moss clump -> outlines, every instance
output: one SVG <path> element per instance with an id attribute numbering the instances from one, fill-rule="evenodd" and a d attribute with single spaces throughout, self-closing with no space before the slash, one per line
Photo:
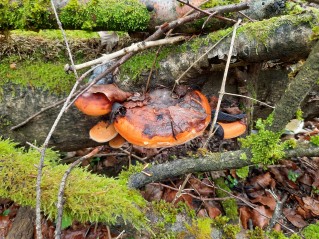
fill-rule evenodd
<path id="1" fill-rule="evenodd" d="M 248 238 L 251 239 L 262 239 L 266 238 L 266 234 L 264 230 L 259 227 L 257 227 L 253 230 L 249 230 L 247 233 Z"/>
<path id="2" fill-rule="evenodd" d="M 121 66 L 121 76 L 125 75 L 129 77 L 131 81 L 132 80 L 135 80 L 144 72 L 151 69 L 153 65 L 154 60 L 156 57 L 156 49 L 149 49 L 137 54 L 126 62 Z M 170 46 L 167 46 L 162 48 L 157 57 L 156 63 L 155 65 L 155 69 L 159 68 L 159 63 L 161 60 L 166 58 L 169 54 L 173 52 L 177 53 L 181 51 L 179 48 L 174 47 Z"/>
<path id="3" fill-rule="evenodd" d="M 255 134 L 252 134 L 243 139 L 239 139 L 242 144 L 242 148 L 250 148 L 252 155 L 251 161 L 256 164 L 261 164 L 266 165 L 273 164 L 279 160 L 285 155 L 284 150 L 287 146 L 287 143 L 282 143 L 280 140 L 281 132 L 273 132 L 265 128 L 270 125 L 271 125 L 273 120 L 272 114 L 267 120 L 258 119 L 256 123 L 256 127 L 259 133 Z"/>
<path id="4" fill-rule="evenodd" d="M 315 14 L 306 14 L 295 16 L 288 15 L 284 16 L 276 17 L 256 22 L 248 23 L 240 27 L 237 31 L 237 35 L 244 33 L 250 40 L 256 41 L 262 44 L 267 47 L 268 41 L 273 34 L 274 36 L 279 29 L 280 31 L 280 27 L 286 25 L 294 25 L 294 26 L 302 24 L 308 24 L 312 26 L 316 25 L 318 21 L 318 15 L 314 13 Z"/>
<path id="5" fill-rule="evenodd" d="M 300 121 L 303 121 L 303 112 L 300 107 L 296 112 L 296 119 Z"/>
<path id="6" fill-rule="evenodd" d="M 95 30 L 99 29 L 131 31 L 145 30 L 148 25 L 150 18 L 149 14 L 145 6 L 136 0 L 92 0 L 87 3 L 80 2 L 77 0 L 70 0 L 67 5 L 59 10 L 60 19 L 64 28 L 75 29 Z M 56 28 L 57 24 L 52 12 L 50 1 L 44 0 L 30 0 L 18 1 L 0 0 L 0 29 L 29 29 L 33 30 L 38 29 L 49 29 Z"/>
<path id="7" fill-rule="evenodd" d="M 89 173 L 86 169 L 80 168 L 75 168 L 70 175 L 65 190 L 65 199 L 64 212 L 65 216 L 83 222 L 104 222 L 110 224 L 114 224 L 120 219 L 132 224 L 135 228 L 139 229 L 144 228 L 149 229 L 147 221 L 143 211 L 146 207 L 146 202 L 137 191 L 128 189 L 125 180 L 117 180 L 113 178 L 107 178 Z M 0 197 L 9 198 L 22 205 L 35 206 L 35 191 L 37 168 L 33 165 L 37 165 L 40 157 L 39 152 L 31 149 L 27 151 L 14 147 L 17 145 L 7 140 L 0 140 L 0 179 L 2 183 L 0 190 Z M 46 154 L 45 165 L 43 170 L 42 191 L 42 210 L 49 218 L 54 219 L 56 216 L 56 204 L 59 185 L 64 172 L 68 169 L 69 165 L 61 165 L 57 163 L 59 155 L 49 149 Z"/>
<path id="8" fill-rule="evenodd" d="M 238 219 L 238 210 L 236 200 L 232 198 L 224 200 L 221 203 L 226 215 L 226 217 L 233 221 L 237 221 Z M 216 191 L 216 195 L 221 198 L 230 196 L 224 191 L 232 192 L 231 191 L 225 182 L 223 178 L 219 178 L 215 180 L 214 179 L 215 184 L 221 188 L 225 190 L 225 191 L 218 189 Z"/>
<path id="9" fill-rule="evenodd" d="M 10 31 L 11 36 L 12 35 L 30 37 L 34 37 L 53 40 L 59 39 L 57 40 L 63 40 L 63 36 L 61 30 L 49 29 L 45 29 L 47 30 L 41 30 L 36 32 L 34 31 L 18 30 L 14 30 Z M 88 31 L 80 30 L 65 30 L 66 35 L 69 40 L 72 39 L 91 39 L 93 38 L 100 39 L 100 38 L 97 32 Z"/>
<path id="10" fill-rule="evenodd" d="M 291 235 L 290 237 L 286 237 L 282 232 L 276 231 L 272 231 L 268 233 L 267 234 L 269 239 L 286 239 L 290 238 L 291 239 L 301 239 L 301 237 L 295 234 Z"/>
<path id="11" fill-rule="evenodd" d="M 245 166 L 247 167 L 241 167 L 243 168 L 236 169 L 236 174 L 239 178 L 244 179 L 248 176 L 249 172 L 249 166 Z"/>
<path id="12" fill-rule="evenodd" d="M 44 90 L 48 90 L 49 92 L 61 94 L 70 90 L 75 81 L 74 75 L 66 74 L 63 68 L 64 63 L 45 62 L 37 60 L 35 61 L 28 60 L 16 63 L 16 69 L 11 69 L 10 66 L 11 63 L 16 62 L 9 59 L 5 59 L 0 65 L 0 73 L 1 79 L 0 86 L 2 86 L 9 83 L 9 84 L 18 85 L 22 87 L 40 88 Z"/>
<path id="13" fill-rule="evenodd" d="M 201 6 L 204 8 L 212 8 L 218 6 L 227 5 L 231 4 L 238 3 L 241 1 L 239 0 L 211 0 Z"/>
<path id="14" fill-rule="evenodd" d="M 193 220 L 191 225 L 187 224 L 185 225 L 189 233 L 195 237 L 197 239 L 210 239 L 211 237 L 212 228 L 211 226 L 213 222 L 213 220 L 209 218 L 198 218 Z"/>
<path id="15" fill-rule="evenodd" d="M 96 29 L 119 30 L 128 31 L 145 30 L 150 19 L 148 12 L 145 6 L 144 6 L 136 0 L 92 0 L 85 4 L 79 3 L 78 0 L 70 0 L 66 6 L 61 9 L 60 17 L 63 24 L 66 28 L 83 29 L 89 30 Z"/>
<path id="16" fill-rule="evenodd" d="M 311 143 L 317 146 L 319 146 L 319 135 L 315 135 L 317 136 L 311 136 L 310 141 Z"/>
<path id="17" fill-rule="evenodd" d="M 302 233 L 306 239 L 319 239 L 319 222 L 315 223 L 317 224 L 312 224 L 306 227 L 302 232 Z"/>

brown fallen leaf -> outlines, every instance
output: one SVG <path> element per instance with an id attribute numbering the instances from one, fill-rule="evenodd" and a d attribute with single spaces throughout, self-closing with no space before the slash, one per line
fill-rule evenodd
<path id="1" fill-rule="evenodd" d="M 158 201 L 162 198 L 163 194 L 163 187 L 161 185 L 153 184 L 148 184 L 145 186 L 145 190 L 142 193 L 143 196 L 146 200 L 151 201 Z"/>
<path id="2" fill-rule="evenodd" d="M 303 197 L 302 200 L 304 202 L 304 206 L 305 208 L 310 210 L 314 215 L 319 216 L 319 201 L 314 199 L 313 198 L 308 196 L 309 197 Z"/>
<path id="3" fill-rule="evenodd" d="M 245 206 L 243 208 L 242 206 L 239 210 L 241 223 L 243 228 L 245 229 L 249 229 L 249 221 L 251 218 L 251 213 L 252 213 L 250 208 Z"/>
<path id="4" fill-rule="evenodd" d="M 258 210 L 252 210 L 251 218 L 254 226 L 255 227 L 257 226 L 261 228 L 265 228 L 268 224 L 270 219 L 272 216 L 272 211 L 264 206 L 257 206 L 256 209 Z M 268 217 L 265 217 L 266 215 Z M 263 216 L 264 214 L 265 216 Z M 263 214 L 260 214 L 261 213 Z"/>
<path id="5" fill-rule="evenodd" d="M 132 95 L 132 93 L 126 92 L 117 87 L 115 84 L 109 84 L 105 85 L 94 85 L 86 92 L 91 93 L 102 93 L 107 97 L 109 101 L 114 102 L 122 102 Z"/>
<path id="6" fill-rule="evenodd" d="M 300 206 L 298 206 L 296 210 L 296 213 L 303 217 L 304 219 L 308 219 L 312 217 L 312 215 L 309 209 L 304 208 Z"/>
<path id="7" fill-rule="evenodd" d="M 302 228 L 308 225 L 308 224 L 300 215 L 295 212 L 297 211 L 291 208 L 284 208 L 283 211 L 283 213 L 287 219 L 287 220 L 291 222 L 295 227 Z"/>
<path id="8" fill-rule="evenodd" d="M 0 238 L 5 238 L 12 225 L 12 223 L 8 215 L 6 216 L 0 215 Z"/>
<path id="9" fill-rule="evenodd" d="M 189 179 L 189 182 L 194 189 L 195 190 L 202 196 L 207 197 L 214 193 L 214 189 L 213 188 L 206 185 L 207 182 L 204 183 L 194 178 L 190 178 L 192 179 Z"/>
<path id="10" fill-rule="evenodd" d="M 266 192 L 264 193 L 266 194 L 257 197 L 251 200 L 251 202 L 256 203 L 260 203 L 265 206 L 267 206 L 272 210 L 274 210 L 276 205 L 276 201 L 272 195 L 270 193 Z"/>
<path id="11" fill-rule="evenodd" d="M 270 173 L 268 171 L 267 173 L 260 175 L 257 176 L 251 179 L 251 184 L 254 188 L 256 190 L 260 189 L 264 189 L 268 187 L 274 188 L 273 187 L 275 186 L 275 182 Z"/>

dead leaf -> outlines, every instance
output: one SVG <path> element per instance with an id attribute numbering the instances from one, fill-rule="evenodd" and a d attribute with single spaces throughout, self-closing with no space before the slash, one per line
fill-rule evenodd
<path id="1" fill-rule="evenodd" d="M 142 193 L 145 199 L 149 201 L 158 201 L 162 198 L 163 194 L 163 187 L 161 185 L 153 184 L 148 184 L 145 186 L 145 190 Z"/>
<path id="2" fill-rule="evenodd" d="M 270 193 L 266 192 L 265 193 L 265 194 L 261 196 L 255 198 L 251 200 L 251 202 L 256 203 L 260 203 L 265 206 L 267 206 L 272 210 L 274 210 L 276 205 L 276 201 L 272 195 Z"/>
<path id="3" fill-rule="evenodd" d="M 213 188 L 206 185 L 197 179 L 193 178 L 189 179 L 189 182 L 194 189 L 196 191 L 202 196 L 207 197 L 212 194 L 214 194 L 214 190 Z"/>
<path id="4" fill-rule="evenodd" d="M 303 197 L 302 200 L 304 202 L 304 206 L 305 208 L 310 210 L 314 215 L 319 216 L 319 201 L 316 200 L 311 197 L 307 196 L 309 197 Z"/>
<path id="5" fill-rule="evenodd" d="M 249 229 L 249 221 L 251 218 L 251 209 L 248 207 L 244 206 L 245 207 L 241 207 L 239 210 L 241 223 L 242 223 L 242 227 L 245 229 Z"/>
<path id="6" fill-rule="evenodd" d="M 211 206 L 207 207 L 207 209 L 209 217 L 213 219 L 222 214 L 221 213 L 221 212 L 219 208 Z"/>
<path id="7" fill-rule="evenodd" d="M 309 209 L 304 208 L 300 206 L 298 206 L 296 210 L 296 213 L 303 217 L 304 219 L 308 219 L 312 217 L 312 215 Z"/>
<path id="8" fill-rule="evenodd" d="M 127 92 L 123 91 L 114 84 L 109 84 L 105 85 L 94 85 L 86 92 L 93 93 L 102 93 L 112 102 L 122 102 L 132 95 L 132 93 Z"/>
<path id="9" fill-rule="evenodd" d="M 8 215 L 6 216 L 0 215 L 0 236 L 1 238 L 5 238 L 6 237 L 8 232 L 10 229 L 12 224 L 11 220 L 10 220 Z"/>
<path id="10" fill-rule="evenodd" d="M 258 210 L 252 210 L 252 214 L 251 217 L 254 227 L 259 226 L 257 227 L 264 228 L 268 225 L 269 221 L 272 216 L 272 211 L 264 206 L 257 206 L 256 209 Z M 268 217 L 265 217 L 266 215 Z M 264 214 L 265 216 L 263 216 Z M 261 213 L 263 214 L 260 214 Z"/>
<path id="11" fill-rule="evenodd" d="M 268 171 L 267 173 L 260 175 L 257 176 L 251 179 L 251 184 L 254 188 L 256 190 L 260 189 L 264 189 L 268 187 L 274 188 L 273 187 L 275 186 L 275 182 L 272 177 L 270 173 Z"/>
<path id="12" fill-rule="evenodd" d="M 295 210 L 290 208 L 284 208 L 283 211 L 283 213 L 287 219 L 288 220 L 292 223 L 295 227 L 302 228 L 308 225 L 308 223 L 298 214 L 297 214 Z"/>

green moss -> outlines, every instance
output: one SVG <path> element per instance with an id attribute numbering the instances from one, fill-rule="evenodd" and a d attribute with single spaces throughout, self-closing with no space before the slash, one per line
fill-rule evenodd
<path id="1" fill-rule="evenodd" d="M 63 40 L 63 36 L 61 30 L 47 29 L 45 30 L 41 30 L 37 32 L 33 31 L 21 30 L 13 30 L 9 32 L 13 35 L 29 37 L 42 37 L 40 38 L 55 40 L 55 39 L 62 40 Z M 88 31 L 80 30 L 65 30 L 66 35 L 68 39 L 68 40 L 73 39 L 85 39 L 100 38 L 97 32 Z"/>
<path id="2" fill-rule="evenodd" d="M 317 146 L 319 146 L 319 135 L 314 135 L 316 136 L 311 136 L 310 141 L 311 143 Z"/>
<path id="3" fill-rule="evenodd" d="M 236 174 L 239 178 L 244 179 L 248 176 L 249 172 L 249 166 L 245 166 L 247 167 L 241 167 L 243 168 L 236 169 Z"/>
<path id="4" fill-rule="evenodd" d="M 301 237 L 295 234 L 291 235 L 290 237 L 286 237 L 283 233 L 279 231 L 274 231 L 274 230 L 268 233 L 267 234 L 269 239 L 289 239 L 287 238 L 294 239 L 301 239 Z"/>
<path id="5" fill-rule="evenodd" d="M 45 62 L 37 60 L 32 61 L 28 60 L 16 63 L 16 69 L 11 69 L 10 66 L 11 63 L 16 62 L 11 58 L 3 61 L 0 65 L 0 75 L 2 80 L 0 82 L 0 86 L 2 86 L 9 83 L 14 85 L 18 85 L 23 87 L 40 88 L 51 92 L 60 94 L 66 92 L 70 90 L 75 81 L 74 75 L 70 74 L 66 74 L 63 68 L 64 64 L 62 63 Z"/>
<path id="6" fill-rule="evenodd" d="M 87 3 L 79 3 L 78 0 L 70 0 L 66 6 L 61 9 L 59 13 L 62 24 L 64 28 L 89 30 L 96 29 L 119 30 L 128 31 L 145 30 L 148 25 L 150 17 L 146 7 L 137 0 L 92 0 Z M 56 28 L 57 24 L 52 12 L 50 0 L 30 0 L 18 1 L 0 0 L 0 29 L 49 29 Z"/>
<path id="7" fill-rule="evenodd" d="M 200 218 L 194 219 L 191 225 L 187 224 L 185 225 L 189 233 L 195 237 L 197 239 L 210 239 L 211 237 L 212 227 L 211 227 L 213 220 L 209 218 L 205 217 L 207 218 Z"/>
<path id="8" fill-rule="evenodd" d="M 212 8 L 218 6 L 227 5 L 231 4 L 238 3 L 241 1 L 239 0 L 211 0 L 201 6 L 204 8 Z"/>
<path id="9" fill-rule="evenodd" d="M 283 157 L 285 156 L 284 150 L 289 144 L 281 142 L 280 137 L 282 133 L 280 132 L 273 132 L 265 128 L 272 124 L 273 119 L 272 115 L 266 120 L 258 119 L 256 123 L 256 127 L 259 133 L 250 135 L 245 138 L 239 139 L 242 144 L 242 148 L 250 148 L 252 155 L 251 161 L 256 164 L 261 164 L 266 165 L 273 164 Z"/>
<path id="10" fill-rule="evenodd" d="M 222 238 L 225 239 L 236 239 L 236 235 L 241 231 L 241 229 L 239 225 L 228 224 L 224 226 L 223 231 L 224 233 Z"/>
<path id="11" fill-rule="evenodd" d="M 302 112 L 301 108 L 298 108 L 297 112 L 296 110 L 296 119 L 300 121 L 301 121 L 305 120 L 303 118 L 303 110 Z"/>
<path id="12" fill-rule="evenodd" d="M 261 21 L 248 23 L 240 27 L 237 31 L 237 35 L 244 33 L 249 39 L 256 41 L 263 45 L 267 47 L 268 41 L 271 37 L 271 36 L 275 34 L 279 27 L 285 24 L 290 25 L 310 24 L 310 26 L 316 25 L 316 22 L 318 22 L 318 16 L 315 12 L 314 14 L 307 14 L 295 16 L 287 15 L 264 20 Z"/>
<path id="13" fill-rule="evenodd" d="M 319 239 L 319 222 L 315 223 L 317 224 L 312 224 L 306 227 L 302 232 L 302 233 L 306 239 Z"/>
<path id="14" fill-rule="evenodd" d="M 6 0 L 0 0 L 0 29 L 20 29 L 24 28 L 31 29 L 50 28 L 52 27 L 50 19 L 50 12 L 47 10 L 50 9 L 50 1 L 44 0 L 25 0 L 22 2 Z"/>
<path id="15" fill-rule="evenodd" d="M 266 234 L 264 230 L 259 227 L 257 227 L 253 230 L 249 230 L 247 233 L 248 239 L 264 239 L 266 238 Z"/>
<path id="16" fill-rule="evenodd" d="M 126 75 L 124 76 L 128 76 L 131 80 L 136 80 L 142 73 L 147 71 L 151 69 L 155 58 L 156 58 L 156 49 L 149 49 L 137 54 L 126 62 L 121 66 L 121 76 Z M 159 68 L 159 63 L 161 60 L 166 58 L 169 54 L 173 52 L 177 53 L 181 51 L 175 48 L 177 47 L 167 46 L 162 48 L 157 57 L 157 60 L 155 65 L 155 69 Z"/>
<path id="17" fill-rule="evenodd" d="M 136 0 L 92 0 L 85 4 L 81 4 L 76 0 L 71 0 L 65 7 L 61 9 L 60 15 L 61 21 L 66 28 L 82 29 L 86 29 L 90 30 L 95 29 L 121 30 L 128 31 L 145 30 L 148 25 L 150 17 L 145 7 Z"/>
<path id="18" fill-rule="evenodd" d="M 230 199 L 223 200 L 221 203 L 225 213 L 226 217 L 233 221 L 237 221 L 238 219 L 238 210 L 236 201 L 234 198 L 230 198 Z M 231 192 L 230 188 L 228 187 L 223 178 L 219 178 L 215 180 L 214 179 L 215 184 L 226 191 Z M 229 196 L 227 193 L 219 189 L 217 189 L 216 192 L 217 197 L 223 198 Z"/>
<path id="19" fill-rule="evenodd" d="M 107 178 L 92 174 L 85 169 L 81 168 L 75 168 L 70 175 L 65 190 L 65 196 L 64 215 L 81 222 L 104 222 L 110 224 L 114 224 L 121 219 L 139 229 L 149 229 L 147 220 L 143 211 L 146 207 L 146 202 L 138 192 L 127 188 L 125 180 L 117 180 L 113 178 Z M 37 172 L 37 168 L 35 167 L 38 163 L 40 156 L 38 151 L 31 149 L 27 151 L 20 148 L 16 148 L 14 143 L 7 140 L 0 140 L 0 179 L 2 183 L 0 190 L 0 196 L 4 198 L 9 198 L 21 205 L 35 206 L 35 189 Z M 53 219 L 57 216 L 56 207 L 57 195 L 61 179 L 64 173 L 68 169 L 69 165 L 61 165 L 57 163 L 59 155 L 51 150 L 47 150 L 45 162 L 45 166 L 43 170 L 42 191 L 42 210 L 49 218 Z"/>

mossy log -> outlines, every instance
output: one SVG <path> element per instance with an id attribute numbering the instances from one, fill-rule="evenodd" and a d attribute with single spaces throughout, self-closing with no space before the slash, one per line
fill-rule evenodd
<path id="1" fill-rule="evenodd" d="M 54 0 L 62 25 L 65 29 L 90 30 L 106 30 L 131 31 L 154 30 L 155 27 L 183 16 L 187 12 L 192 9 L 189 6 L 183 5 L 174 0 L 91 0 L 87 1 L 69 0 Z M 50 1 L 24 1 L 20 0 L 14 1 L 2 0 L 0 3 L 0 30 L 25 29 L 31 30 L 48 29 L 57 29 L 58 27 Z M 285 6 L 278 0 L 256 0 L 249 2 L 249 10 L 244 13 L 254 19 L 258 20 L 280 14 L 285 11 Z M 241 2 L 238 0 L 229 0 L 227 1 L 212 1 L 204 5 L 207 8 L 217 7 L 215 6 L 237 3 Z M 215 30 L 225 26 L 225 22 L 221 21 L 211 21 L 206 28 Z M 195 24 L 191 24 L 187 27 L 188 31 L 199 31 L 204 21 L 200 21 Z M 205 1 L 195 0 L 191 0 L 190 3 L 196 6 Z"/>
<path id="2" fill-rule="evenodd" d="M 314 13 L 308 13 L 297 15 L 287 15 L 256 22 L 247 23 L 239 28 L 235 42 L 232 58 L 232 63 L 229 67 L 243 66 L 258 62 L 272 61 L 277 63 L 284 62 L 294 62 L 307 57 L 310 52 L 314 42 L 310 40 L 313 33 L 312 28 L 319 23 L 319 15 Z M 231 35 L 225 38 L 216 48 L 209 49 L 222 37 L 230 33 L 232 29 L 227 29 L 214 32 L 205 36 L 196 38 L 182 45 L 172 47 L 168 46 L 162 49 L 158 57 L 158 63 L 151 82 L 153 86 L 160 84 L 169 85 L 173 85 L 175 80 L 179 78 L 191 65 L 193 67 L 183 77 L 180 82 L 198 82 L 198 75 L 202 78 L 209 76 L 213 71 L 223 71 L 229 48 Z M 127 87 L 130 88 L 143 85 L 146 81 L 148 77 L 148 71 L 151 69 L 153 60 L 156 54 L 154 50 L 149 50 L 133 57 L 122 66 L 121 79 L 135 79 L 134 83 L 129 81 Z M 200 61 L 196 62 L 201 57 Z"/>
<path id="3" fill-rule="evenodd" d="M 23 66 L 26 60 L 17 63 L 17 70 L 10 70 L 9 65 L 11 61 L 7 58 L 2 58 L 7 65 L 2 64 L 1 87 L 2 85 L 0 111 L 0 137 L 11 138 L 24 145 L 27 141 L 33 143 L 42 144 L 58 112 L 57 108 L 45 112 L 24 126 L 14 131 L 10 131 L 10 129 L 41 109 L 63 98 L 75 79 L 69 75 L 65 75 L 61 66 L 60 72 L 55 68 L 46 68 L 46 65 L 42 66 L 39 77 L 32 79 L 39 71 L 42 62 L 28 62 L 35 67 L 28 70 L 29 74 L 23 75 L 22 73 L 27 71 Z M 310 14 L 303 14 L 298 16 L 285 16 L 264 21 L 260 23 L 250 23 L 240 28 L 236 42 L 235 52 L 233 58 L 245 64 L 281 59 L 284 61 L 299 60 L 307 57 L 313 44 L 309 39 L 312 33 L 311 26 L 318 22 L 316 15 Z M 168 47 L 163 50 L 159 66 L 151 81 L 153 87 L 160 85 L 172 87 L 174 80 L 198 58 L 204 52 L 226 32 L 221 31 L 203 38 L 197 39 L 179 46 Z M 50 142 L 49 146 L 64 151 L 69 151 L 98 145 L 88 137 L 89 129 L 102 118 L 88 117 L 71 107 L 63 117 Z M 223 59 L 219 59 L 217 53 L 224 55 L 228 46 L 228 39 L 192 68 L 192 69 L 183 80 L 190 84 L 196 84 L 202 86 L 205 94 L 210 95 L 218 91 L 222 77 L 221 66 Z M 138 55 L 124 65 L 120 71 L 120 78 L 126 79 L 118 82 L 120 87 L 129 91 L 142 91 L 146 81 L 146 77 L 154 56 L 155 52 L 146 52 Z M 289 71 L 282 69 L 270 69 L 259 74 L 259 82 L 258 99 L 269 102 L 275 102 L 279 100 L 289 80 L 287 75 Z M 57 47 L 43 49 L 45 41 L 40 41 L 41 44 L 33 44 L 33 49 L 17 44 L 30 42 L 27 37 L 23 41 L 11 42 L 5 50 L 12 49 L 9 55 L 16 54 L 25 59 L 36 55 L 40 61 L 55 61 L 62 58 L 64 48 L 62 43 L 55 40 Z M 318 101 L 308 102 L 309 95 L 301 107 L 305 109 L 305 117 L 317 117 L 319 106 Z M 134 73 L 138 69 L 140 73 L 138 79 L 133 79 L 126 74 L 129 72 Z M 264 107 L 260 107 L 257 116 L 265 116 L 270 110 L 265 111 Z M 82 53 L 92 55 L 88 45 L 81 44 L 85 47 Z M 236 86 L 228 85 L 235 94 L 237 90 Z M 46 78 L 58 74 L 51 79 L 48 86 Z M 81 53 L 76 46 L 73 52 Z M 309 94 L 317 94 L 318 88 Z M 18 76 L 24 81 L 15 81 Z M 177 50 L 177 52 L 170 54 L 171 50 Z M 234 76 L 231 70 L 230 78 Z M 15 74 L 22 71 L 20 76 Z"/>

